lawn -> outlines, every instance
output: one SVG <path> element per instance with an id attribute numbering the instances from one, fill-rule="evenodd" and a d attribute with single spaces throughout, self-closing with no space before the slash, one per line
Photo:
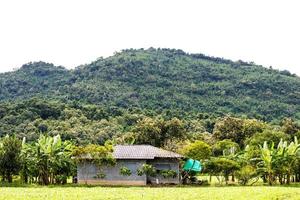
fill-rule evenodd
<path id="1" fill-rule="evenodd" d="M 209 200 L 230 200 L 228 199 L 239 200 L 300 200 L 300 187 L 275 187 L 261 186 L 243 187 L 231 186 L 229 187 L 157 187 L 153 188 L 149 187 L 0 187 L 0 200 L 74 200 L 78 199 L 83 200 L 117 200 L 121 199 L 144 200 L 156 199 L 169 200 L 194 200 L 198 199 Z"/>

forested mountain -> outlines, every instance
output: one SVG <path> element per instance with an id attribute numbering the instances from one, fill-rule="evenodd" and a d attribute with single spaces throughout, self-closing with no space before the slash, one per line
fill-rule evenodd
<path id="1" fill-rule="evenodd" d="M 250 63 L 239 61 L 235 62 L 219 58 L 209 57 L 202 54 L 188 54 L 180 50 L 168 49 L 152 49 L 124 50 L 107 58 L 100 58 L 89 64 L 80 66 L 73 70 L 68 70 L 62 67 L 57 67 L 51 64 L 42 62 L 28 63 L 16 71 L 0 74 L 0 99 L 3 103 L 12 101 L 21 101 L 35 97 L 57 100 L 67 103 L 95 104 L 104 108 L 118 108 L 130 110 L 142 110 L 143 112 L 164 114 L 186 118 L 196 116 L 200 113 L 206 113 L 218 116 L 229 114 L 260 119 L 267 121 L 278 121 L 285 117 L 300 119 L 300 78 L 285 71 L 269 69 Z"/>

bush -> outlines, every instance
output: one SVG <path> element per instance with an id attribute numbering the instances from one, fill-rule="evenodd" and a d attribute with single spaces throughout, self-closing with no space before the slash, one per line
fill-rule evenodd
<path id="1" fill-rule="evenodd" d="M 250 165 L 245 165 L 247 166 L 244 166 L 239 170 L 235 172 L 236 177 L 239 179 L 239 183 L 242 185 L 244 185 L 248 184 L 251 179 L 252 181 L 252 179 L 257 177 L 257 173 L 255 168 L 254 167 Z"/>
<path id="2" fill-rule="evenodd" d="M 138 169 L 137 174 L 140 176 L 144 175 L 144 174 L 148 176 L 155 177 L 156 175 L 156 171 L 155 167 L 154 167 L 151 165 L 147 164 L 143 164 L 141 168 Z"/>
<path id="3" fill-rule="evenodd" d="M 177 172 L 173 170 L 162 170 L 158 173 L 161 175 L 165 178 L 175 178 L 177 176 Z"/>
<path id="4" fill-rule="evenodd" d="M 120 169 L 120 173 L 119 171 L 120 175 L 126 176 L 130 176 L 132 173 L 130 169 L 126 167 L 121 167 Z"/>

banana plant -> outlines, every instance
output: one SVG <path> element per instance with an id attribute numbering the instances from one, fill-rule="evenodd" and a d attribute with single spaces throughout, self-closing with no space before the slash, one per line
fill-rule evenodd
<path id="1" fill-rule="evenodd" d="M 23 171 L 25 175 L 29 175 L 32 177 L 36 177 L 39 183 L 46 185 L 50 183 L 59 182 L 59 177 L 64 176 L 66 181 L 66 176 L 70 175 L 72 169 L 73 163 L 71 157 L 73 146 L 70 142 L 66 141 L 62 141 L 59 135 L 53 137 L 41 135 L 37 142 L 33 144 L 27 144 L 23 141 L 23 149 L 22 156 L 25 165 Z"/>
<path id="2" fill-rule="evenodd" d="M 273 185 L 272 184 L 274 180 L 274 163 L 275 163 L 277 158 L 276 155 L 276 150 L 274 147 L 274 143 L 271 143 L 271 146 L 269 147 L 268 143 L 265 141 L 262 147 L 260 147 L 261 154 L 260 159 L 261 157 L 261 162 L 258 163 L 259 169 L 266 173 L 269 185 Z"/>
<path id="3" fill-rule="evenodd" d="M 292 142 L 288 145 L 287 141 L 285 141 L 281 140 L 277 148 L 277 153 L 280 158 L 280 161 L 279 166 L 282 168 L 279 170 L 281 177 L 280 181 L 281 183 L 283 182 L 282 178 L 283 174 L 286 174 L 287 178 L 286 176 L 287 184 L 291 183 L 290 182 L 290 176 L 292 175 L 294 168 L 295 165 L 297 161 L 297 158 L 299 158 L 300 149 L 300 145 L 298 142 L 297 137 L 295 137 L 294 140 L 294 142 Z"/>
<path id="4" fill-rule="evenodd" d="M 266 141 L 265 141 L 263 146 L 260 147 L 261 154 L 260 158 L 260 162 L 258 164 L 258 169 L 264 172 L 267 176 L 269 185 L 272 185 L 275 180 L 277 174 L 279 177 L 279 179 L 282 184 L 282 180 L 283 175 L 287 175 L 287 183 L 289 183 L 293 168 L 299 155 L 300 146 L 296 137 L 293 143 L 292 141 L 289 145 L 287 141 L 285 141 L 281 140 L 276 149 L 274 146 L 274 142 L 273 144 L 272 142 L 270 147 Z"/>

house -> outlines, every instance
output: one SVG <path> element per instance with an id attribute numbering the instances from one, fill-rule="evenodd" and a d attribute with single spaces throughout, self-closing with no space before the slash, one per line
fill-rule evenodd
<path id="1" fill-rule="evenodd" d="M 180 164 L 180 160 L 183 156 L 173 152 L 168 151 L 149 145 L 118 145 L 114 147 L 113 156 L 116 160 L 116 164 L 113 166 L 101 166 L 101 170 L 96 164 L 94 164 L 90 161 L 86 160 L 85 162 L 78 164 L 77 169 L 77 177 L 78 183 L 95 184 L 118 185 L 146 185 L 147 183 L 156 184 L 180 184 L 180 170 L 179 172 Z M 139 174 L 138 172 L 145 163 L 154 167 L 157 173 L 157 175 L 153 177 L 143 174 Z M 176 173 L 173 177 L 169 177 L 163 176 L 158 172 L 162 171 L 171 170 Z M 130 175 L 125 176 L 120 174 L 120 169 L 125 168 L 130 170 Z M 104 175 L 99 177 L 99 173 Z"/>

